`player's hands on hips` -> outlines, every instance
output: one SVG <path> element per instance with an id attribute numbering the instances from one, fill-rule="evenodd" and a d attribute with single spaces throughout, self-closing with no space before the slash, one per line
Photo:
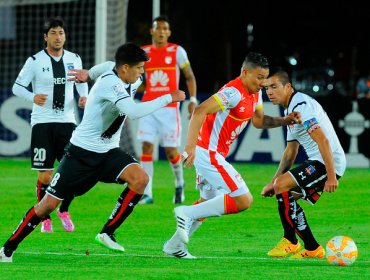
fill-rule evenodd
<path id="1" fill-rule="evenodd" d="M 170 93 L 170 94 L 172 98 L 172 102 L 177 102 L 185 100 L 185 92 L 180 90 L 176 90 Z"/>
<path id="2" fill-rule="evenodd" d="M 184 167 L 192 167 L 194 162 L 195 156 L 195 146 L 191 146 L 187 145 L 184 147 L 184 151 L 181 156 L 182 161 L 184 165 Z"/>
<path id="3" fill-rule="evenodd" d="M 335 177 L 332 179 L 328 179 L 325 183 L 324 188 L 324 192 L 329 192 L 329 193 L 333 192 L 337 189 L 338 185 L 338 182 L 336 178 Z"/>
<path id="4" fill-rule="evenodd" d="M 88 82 L 90 79 L 88 72 L 88 70 L 84 69 L 70 69 L 67 74 L 68 77 L 69 75 L 68 81 L 74 81 L 77 83 L 79 83 Z"/>
<path id="5" fill-rule="evenodd" d="M 267 197 L 271 197 L 275 194 L 273 186 L 273 182 L 272 182 L 268 184 L 262 189 L 261 194 L 262 196 Z"/>
<path id="6" fill-rule="evenodd" d="M 286 125 L 295 124 L 302 124 L 301 116 L 300 112 L 293 112 L 289 114 L 284 118 L 286 121 Z"/>
<path id="7" fill-rule="evenodd" d="M 86 100 L 87 102 L 87 98 L 86 96 L 82 96 L 79 98 L 78 105 L 80 108 L 85 108 Z"/>
<path id="8" fill-rule="evenodd" d="M 46 105 L 45 104 L 47 100 L 48 95 L 46 94 L 35 94 L 34 97 L 34 103 L 40 106 Z"/>

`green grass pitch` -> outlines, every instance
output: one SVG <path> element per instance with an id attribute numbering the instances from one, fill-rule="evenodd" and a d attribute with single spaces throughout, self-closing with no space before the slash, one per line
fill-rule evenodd
<path id="1" fill-rule="evenodd" d="M 151 205 L 138 205 L 132 214 L 116 232 L 118 242 L 124 246 L 127 251 L 121 254 L 114 253 L 94 243 L 94 238 L 105 222 L 114 206 L 123 186 L 100 183 L 88 193 L 75 199 L 70 208 L 71 214 L 76 227 L 75 232 L 69 233 L 64 231 L 56 214 L 52 212 L 54 234 L 40 233 L 40 226 L 21 244 L 13 257 L 13 263 L 0 263 L 0 279 L 179 279 L 369 279 L 370 271 L 370 222 L 369 215 L 370 177 L 368 169 L 348 169 L 341 180 L 338 190 L 333 194 L 324 194 L 315 206 L 300 202 L 305 211 L 312 230 L 320 244 L 324 246 L 329 239 L 336 235 L 346 235 L 354 239 L 359 250 L 359 257 L 352 267 L 338 267 L 329 265 L 326 260 L 294 260 L 269 258 L 266 254 L 280 239 L 282 234 L 275 198 L 261 198 L 260 193 L 263 186 L 268 182 L 275 172 L 277 165 L 269 164 L 234 164 L 245 180 L 254 197 L 254 203 L 250 209 L 239 214 L 207 219 L 202 226 L 192 237 L 188 247 L 190 252 L 199 258 L 195 260 L 184 260 L 165 256 L 161 251 L 163 243 L 175 232 L 172 198 L 174 189 L 174 179 L 168 163 L 164 161 L 157 161 L 155 165 L 155 174 L 153 191 L 155 203 Z M 0 224 L 0 247 L 18 224 L 26 210 L 35 203 L 35 194 L 36 172 L 31 170 L 29 160 L 9 160 L 1 159 L 0 164 L 0 193 L 1 197 Z M 185 168 L 186 194 L 185 204 L 190 204 L 198 198 L 199 192 L 194 188 L 195 170 Z"/>

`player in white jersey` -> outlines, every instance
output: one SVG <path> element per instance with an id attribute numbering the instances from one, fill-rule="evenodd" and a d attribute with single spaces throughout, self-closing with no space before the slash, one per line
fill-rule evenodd
<path id="1" fill-rule="evenodd" d="M 97 81 L 91 90 L 87 101 L 84 115 L 81 123 L 73 133 L 69 146 L 43 198 L 37 205 L 30 208 L 19 225 L 0 250 L 0 262 L 11 262 L 13 253 L 25 237 L 32 232 L 44 217 L 52 212 L 65 197 L 82 195 L 91 189 L 98 182 L 127 184 L 120 196 L 108 220 L 99 234 L 95 238 L 96 242 L 112 250 L 121 252 L 125 249 L 115 241 L 114 232 L 132 212 L 134 207 L 140 199 L 149 180 L 148 176 L 138 162 L 119 148 L 119 139 L 125 118 L 139 118 L 151 113 L 156 110 L 173 102 L 185 100 L 185 95 L 183 91 L 177 90 L 153 100 L 143 103 L 135 103 L 133 99 L 132 94 L 141 83 L 141 76 L 144 71 L 144 61 L 148 60 L 146 53 L 138 46 L 128 43 L 119 47 L 115 56 L 116 65 L 114 69 L 103 74 Z"/>
<path id="2" fill-rule="evenodd" d="M 338 188 L 338 179 L 344 174 L 346 166 L 345 154 L 332 125 L 326 113 L 318 102 L 306 94 L 295 91 L 287 73 L 279 68 L 272 72 L 267 80 L 267 95 L 272 103 L 282 105 L 285 109 L 285 115 L 294 110 L 301 113 L 303 125 L 294 124 L 287 127 L 287 145 L 276 173 L 269 184 L 264 187 L 261 194 L 266 197 L 276 195 L 280 217 L 284 231 L 283 237 L 276 247 L 269 251 L 268 255 L 274 257 L 309 258 L 324 258 L 325 254 L 324 248 L 318 244 L 312 233 L 303 210 L 296 200 L 300 198 L 312 204 L 316 203 L 323 191 L 331 193 Z M 307 161 L 297 167 L 290 169 L 294 163 L 300 145 L 303 147 L 308 157 Z M 303 240 L 305 246 L 302 250 L 296 234 Z"/>
<path id="3" fill-rule="evenodd" d="M 72 133 L 76 126 L 76 121 L 74 109 L 74 87 L 75 83 L 72 81 L 67 81 L 67 73 L 69 69 L 78 68 L 82 68 L 82 62 L 80 57 L 76 54 L 63 49 L 66 38 L 65 29 L 65 24 L 61 18 L 49 18 L 44 25 L 44 39 L 46 43 L 46 48 L 27 59 L 14 84 L 13 89 L 14 94 L 24 99 L 33 103 L 33 107 L 31 115 L 32 134 L 31 137 L 31 155 L 32 169 L 38 171 L 38 179 L 36 187 L 37 200 L 40 201 L 45 194 L 46 189 L 51 180 L 55 160 L 61 161 L 64 149 L 70 138 Z M 73 198 L 71 197 L 64 200 L 57 213 L 62 221 L 63 226 L 66 231 L 73 231 L 74 227 L 68 208 Z M 85 83 L 75 85 L 80 96 L 79 101 L 79 106 L 84 107 L 89 86 Z M 52 222 L 50 216 L 47 216 L 43 222 L 41 232 L 53 232 Z M 32 91 L 27 87 L 32 83 Z"/>

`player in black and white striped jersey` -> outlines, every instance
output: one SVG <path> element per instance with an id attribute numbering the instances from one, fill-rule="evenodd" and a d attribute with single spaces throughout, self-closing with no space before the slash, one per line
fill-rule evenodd
<path id="1" fill-rule="evenodd" d="M 74 92 L 74 88 L 75 82 L 67 80 L 67 73 L 69 69 L 82 68 L 82 61 L 78 54 L 70 52 L 64 49 L 64 45 L 66 40 L 66 28 L 63 20 L 58 17 L 47 19 L 44 25 L 44 39 L 46 44 L 46 48 L 28 58 L 17 78 L 14 84 L 13 89 L 14 94 L 24 99 L 33 103 L 33 107 L 31 116 L 32 134 L 31 139 L 32 165 L 32 169 L 38 171 L 38 179 L 36 187 L 37 198 L 39 202 L 45 194 L 46 189 L 51 180 L 54 167 L 55 160 L 60 161 L 63 155 L 64 149 L 70 138 L 76 126 Z M 66 231 L 73 231 L 74 227 L 68 209 L 73 197 L 64 199 L 58 212 L 58 216 L 62 219 L 63 226 Z M 78 83 L 76 88 L 80 96 L 79 101 L 79 106 L 84 107 L 88 91 L 88 87 L 86 83 Z M 47 216 L 43 222 L 41 232 L 53 232 L 50 216 Z M 32 91 L 28 89 L 31 82 L 32 86 Z"/>
<path id="2" fill-rule="evenodd" d="M 280 68 L 271 71 L 266 83 L 268 97 L 273 104 L 283 106 L 285 115 L 295 110 L 301 114 L 302 124 L 292 124 L 287 127 L 287 145 L 276 173 L 270 182 L 262 189 L 261 196 L 276 196 L 280 218 L 285 233 L 277 246 L 268 252 L 268 256 L 275 257 L 308 258 L 324 258 L 325 250 L 316 240 L 311 230 L 303 210 L 296 200 L 301 199 L 311 204 L 315 204 L 323 192 L 334 192 L 338 186 L 338 180 L 344 174 L 346 167 L 346 159 L 345 154 L 329 118 L 319 103 L 311 97 L 294 89 L 287 72 Z M 300 145 L 304 148 L 308 158 L 304 163 L 292 168 Z M 302 251 L 297 235 L 304 241 L 304 247 Z"/>
<path id="3" fill-rule="evenodd" d="M 13 253 L 25 237 L 32 232 L 40 222 L 42 218 L 51 213 L 65 197 L 72 195 L 77 196 L 85 194 L 98 182 L 127 184 L 120 196 L 108 220 L 101 231 L 96 237 L 96 242 L 114 251 L 124 251 L 124 247 L 117 243 L 114 236 L 116 230 L 132 212 L 135 206 L 142 196 L 149 179 L 147 175 L 136 159 L 119 149 L 119 138 L 126 117 L 133 118 L 139 118 L 151 113 L 173 102 L 178 102 L 186 99 L 183 91 L 177 90 L 148 102 L 136 103 L 133 99 L 133 92 L 141 84 L 141 76 L 144 72 L 144 61 L 148 60 L 146 53 L 138 46 L 128 42 L 118 48 L 115 58 L 115 68 L 104 73 L 96 82 L 91 90 L 86 103 L 85 112 L 81 123 L 73 133 L 68 149 L 51 181 L 44 197 L 37 205 L 30 208 L 17 228 L 0 250 L 0 262 L 11 262 Z"/>

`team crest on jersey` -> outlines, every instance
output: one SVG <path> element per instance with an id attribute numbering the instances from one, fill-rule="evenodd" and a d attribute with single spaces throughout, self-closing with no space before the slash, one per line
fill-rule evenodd
<path id="1" fill-rule="evenodd" d="M 310 165 L 309 166 L 305 168 L 305 172 L 309 175 L 311 175 L 316 171 L 314 166 Z"/>
<path id="2" fill-rule="evenodd" d="M 172 62 L 172 57 L 170 56 L 166 56 L 165 59 L 165 63 L 167 64 L 171 64 Z"/>
<path id="3" fill-rule="evenodd" d="M 72 63 L 67 63 L 67 68 L 68 70 L 73 69 L 74 69 L 74 64 Z"/>
<path id="4" fill-rule="evenodd" d="M 315 130 L 320 127 L 318 120 L 315 118 L 311 118 L 313 119 L 310 119 L 304 122 L 303 125 L 305 129 L 308 133 L 309 134 L 310 134 Z"/>

